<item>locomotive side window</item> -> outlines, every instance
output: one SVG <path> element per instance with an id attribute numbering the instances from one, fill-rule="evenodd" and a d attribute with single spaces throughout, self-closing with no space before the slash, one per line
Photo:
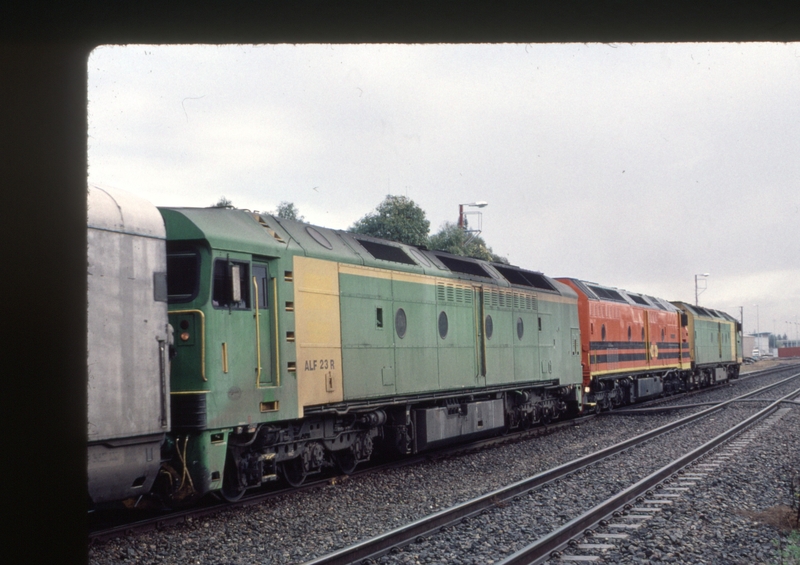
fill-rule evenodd
<path id="1" fill-rule="evenodd" d="M 485 334 L 487 338 L 487 339 L 491 339 L 493 334 L 493 321 L 491 315 L 487 315 L 485 319 Z"/>
<path id="2" fill-rule="evenodd" d="M 438 329 L 441 339 L 445 339 L 448 333 L 448 319 L 447 314 L 443 311 L 441 311 L 438 318 Z"/>
<path id="3" fill-rule="evenodd" d="M 524 334 L 524 325 L 523 321 L 521 317 L 519 317 L 517 321 L 517 326 L 516 326 L 518 338 L 521 341 Z"/>
<path id="4" fill-rule="evenodd" d="M 399 308 L 396 313 L 395 318 L 395 327 L 398 337 L 402 339 L 405 336 L 407 327 L 407 320 L 405 312 L 402 308 Z"/>
<path id="5" fill-rule="evenodd" d="M 602 341 L 605 341 L 606 339 L 606 328 L 604 323 L 601 327 L 601 337 Z"/>
<path id="6" fill-rule="evenodd" d="M 189 302 L 196 297 L 199 286 L 199 275 L 200 259 L 197 250 L 176 248 L 167 242 L 167 297 L 169 303 L 176 303 Z"/>
<path id="7" fill-rule="evenodd" d="M 223 259 L 216 259 L 214 265 L 212 303 L 214 307 L 237 309 L 250 309 L 250 287 L 249 266 L 246 262 L 230 261 Z"/>

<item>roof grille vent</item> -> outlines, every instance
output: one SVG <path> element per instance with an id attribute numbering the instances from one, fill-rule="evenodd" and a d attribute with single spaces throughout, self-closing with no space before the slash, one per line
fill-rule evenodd
<path id="1" fill-rule="evenodd" d="M 281 243 L 285 243 L 281 236 L 272 228 L 267 224 L 263 217 L 259 214 L 253 213 L 252 215 L 267 232 L 276 240 Z"/>

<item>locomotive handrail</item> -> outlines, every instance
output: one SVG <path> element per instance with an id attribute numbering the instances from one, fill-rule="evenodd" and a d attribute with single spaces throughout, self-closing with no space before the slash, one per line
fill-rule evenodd
<path id="1" fill-rule="evenodd" d="M 275 345 L 275 375 L 274 382 L 275 386 L 280 386 L 281 377 L 279 352 L 280 348 L 279 335 L 278 294 L 277 283 L 277 279 L 275 276 L 272 280 L 273 284 L 273 305 L 275 328 L 274 338 L 273 338 Z"/>
<path id="2" fill-rule="evenodd" d="M 255 300 L 254 303 L 254 315 L 256 332 L 256 352 L 257 356 L 256 377 L 256 388 L 260 387 L 259 386 L 262 370 L 260 344 L 261 346 L 260 337 L 259 303 L 259 290 L 256 276 L 252 277 L 255 292 L 254 293 Z"/>

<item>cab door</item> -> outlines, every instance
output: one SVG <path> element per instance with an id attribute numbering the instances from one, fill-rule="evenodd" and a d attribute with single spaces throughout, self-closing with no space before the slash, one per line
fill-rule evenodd
<path id="1" fill-rule="evenodd" d="M 253 303 L 254 347 L 253 363 L 258 387 L 276 385 L 273 358 L 273 345 L 272 332 L 274 317 L 274 306 L 270 290 L 270 284 L 269 269 L 266 263 L 254 261 L 252 267 L 252 287 L 254 299 Z"/>
<path id="2" fill-rule="evenodd" d="M 553 378 L 553 360 L 556 347 L 555 340 L 555 334 L 550 313 L 539 311 L 537 316 L 538 346 L 541 373 L 541 379 L 547 380 Z"/>

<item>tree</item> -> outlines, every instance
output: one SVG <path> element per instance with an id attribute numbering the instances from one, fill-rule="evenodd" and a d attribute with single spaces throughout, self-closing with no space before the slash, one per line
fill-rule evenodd
<path id="1" fill-rule="evenodd" d="M 221 196 L 217 202 L 211 206 L 209 207 L 218 208 L 232 208 L 234 207 L 231 200 L 227 199 L 225 196 Z"/>
<path id="2" fill-rule="evenodd" d="M 429 239 L 428 247 L 458 255 L 471 257 L 499 263 L 507 264 L 510 262 L 504 257 L 494 254 L 491 248 L 487 246 L 485 242 L 480 236 L 476 236 L 469 240 L 470 234 L 456 224 L 451 222 L 446 222 L 436 234 L 432 235 Z"/>
<path id="3" fill-rule="evenodd" d="M 412 200 L 404 196 L 387 195 L 383 202 L 371 213 L 366 215 L 348 229 L 352 232 L 390 240 L 416 246 L 427 246 L 430 223 L 426 218 L 425 212 Z"/>
<path id="4" fill-rule="evenodd" d="M 279 204 L 274 214 L 276 216 L 284 219 L 288 219 L 302 222 L 304 220 L 304 216 L 300 215 L 298 210 L 294 203 L 287 201 L 283 201 L 279 203 Z"/>

